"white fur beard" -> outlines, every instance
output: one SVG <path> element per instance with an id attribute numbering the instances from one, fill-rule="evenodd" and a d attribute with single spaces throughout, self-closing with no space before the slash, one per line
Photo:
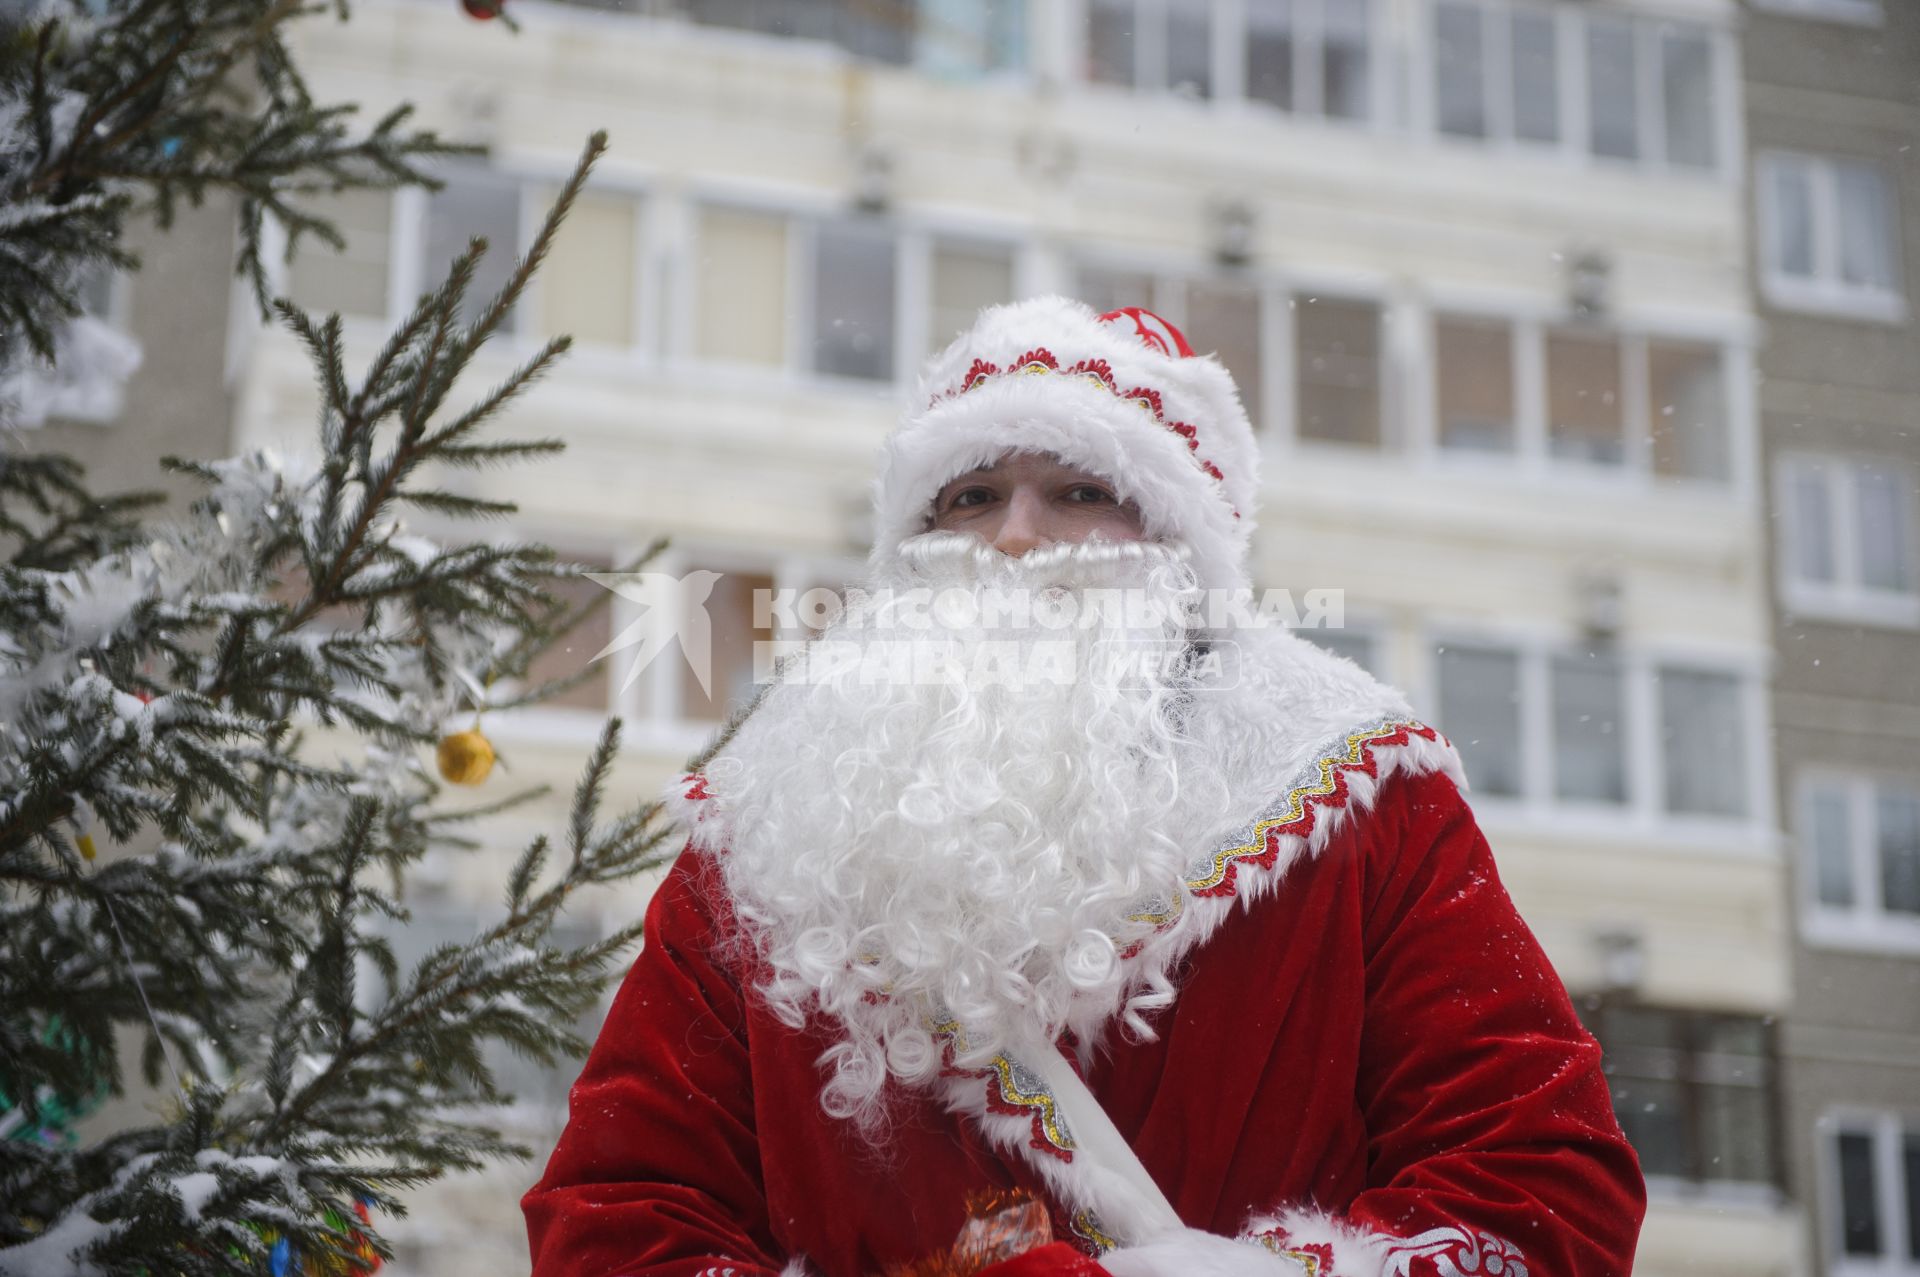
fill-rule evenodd
<path id="1" fill-rule="evenodd" d="M 1015 561 L 970 536 L 936 533 L 910 540 L 885 585 L 987 590 L 995 586 L 1136 588 L 1160 608 L 1160 624 L 1107 613 L 1095 624 L 1063 629 L 942 624 L 905 632 L 874 627 L 885 606 L 852 609 L 819 643 L 932 642 L 957 659 L 948 679 L 927 686 L 837 674 L 774 686 L 706 771 L 729 795 L 731 837 L 723 861 L 726 883 L 771 975 L 762 989 L 774 1011 L 795 1028 L 822 1012 L 844 1031 L 822 1060 L 830 1073 L 821 1100 L 830 1114 L 878 1123 L 888 1076 L 913 1085 L 935 1077 L 943 1061 L 931 1027 L 941 1015 L 960 1026 L 958 1065 L 980 1065 L 1016 1040 L 1050 1040 L 1065 1028 L 1090 1041 L 1115 1014 L 1145 1033 L 1144 1012 L 1172 1000 L 1162 965 L 1122 959 L 1157 929 L 1143 914 L 1167 905 L 1195 851 L 1195 833 L 1216 823 L 1229 795 L 1208 743 L 1183 736 L 1188 678 L 1174 662 L 1129 662 L 1128 675 L 1006 685 L 1006 667 L 971 660 L 983 644 L 1071 643 L 1079 675 L 1091 653 L 1183 651 L 1188 635 L 1175 603 L 1194 596 L 1181 548 L 1147 542 L 1049 545 Z"/>

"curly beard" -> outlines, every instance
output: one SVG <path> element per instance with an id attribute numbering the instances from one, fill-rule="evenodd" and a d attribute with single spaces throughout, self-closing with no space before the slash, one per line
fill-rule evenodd
<path id="1" fill-rule="evenodd" d="M 925 1084 L 944 1064 L 935 1022 L 959 1025 L 957 1065 L 978 1066 L 1016 1041 L 1051 1041 L 1066 1029 L 1090 1044 L 1114 1018 L 1147 1036 L 1145 1015 L 1173 1000 L 1163 963 L 1135 960 L 1203 836 L 1226 806 L 1228 781 L 1211 744 L 1184 732 L 1196 684 L 1183 605 L 1198 597 L 1182 546 L 1148 542 L 1052 544 L 1012 559 L 971 536 L 935 532 L 906 541 L 879 597 L 857 602 L 815 643 L 870 657 L 901 641 L 948 658 L 936 679 L 876 679 L 871 660 L 789 666 L 705 772 L 728 797 L 730 836 L 721 860 L 726 883 L 765 977 L 759 988 L 774 1013 L 797 1029 L 819 1014 L 840 1030 L 823 1057 L 825 1110 L 873 1129 L 884 1121 L 888 1083 Z M 933 609 L 923 629 L 888 628 L 903 616 L 886 587 L 957 591 L 983 609 L 995 590 L 1024 588 L 1052 601 L 1071 593 L 1080 610 L 1073 628 L 1051 628 L 1039 613 L 1001 625 Z M 1088 589 L 1129 589 L 1150 606 L 1144 614 L 1089 607 Z M 1070 656 L 1074 678 L 1052 677 Z M 1052 659 L 1022 667 L 1045 648 Z"/>

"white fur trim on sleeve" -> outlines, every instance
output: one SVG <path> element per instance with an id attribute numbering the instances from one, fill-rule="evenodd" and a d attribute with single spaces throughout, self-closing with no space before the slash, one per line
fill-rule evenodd
<path id="1" fill-rule="evenodd" d="M 1388 1247 L 1397 1239 L 1356 1227 L 1325 1212 L 1303 1209 L 1292 1209 L 1251 1221 L 1242 1235 L 1261 1242 L 1273 1250 L 1323 1248 L 1331 1258 L 1331 1272 L 1315 1273 L 1313 1277 L 1386 1277 Z"/>
<path id="2" fill-rule="evenodd" d="M 1431 1275 L 1486 1274 L 1501 1277 L 1529 1277 L 1530 1265 L 1518 1245 L 1491 1233 L 1455 1226 L 1439 1226 L 1407 1238 L 1365 1230 L 1324 1212 L 1295 1208 L 1249 1222 L 1242 1236 L 1276 1251 L 1319 1249 L 1331 1256 L 1330 1272 L 1312 1271 L 1312 1277 L 1427 1277 Z"/>
<path id="3" fill-rule="evenodd" d="M 1116 1249 L 1101 1256 L 1100 1263 L 1114 1277 L 1303 1277 L 1303 1263 L 1271 1250 L 1253 1239 L 1235 1240 L 1194 1229 L 1183 1229 L 1140 1245 Z"/>

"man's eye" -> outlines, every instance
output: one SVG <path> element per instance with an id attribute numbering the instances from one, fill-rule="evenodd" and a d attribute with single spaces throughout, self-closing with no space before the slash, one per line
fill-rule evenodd
<path id="1" fill-rule="evenodd" d="M 991 491 L 981 487 L 974 487 L 962 490 L 953 497 L 949 503 L 949 508 L 960 508 L 977 504 L 991 498 Z"/>
<path id="2" fill-rule="evenodd" d="M 1070 489 L 1070 493 L 1076 501 L 1089 503 L 1093 503 L 1114 500 L 1112 494 L 1097 485 L 1083 484 Z"/>

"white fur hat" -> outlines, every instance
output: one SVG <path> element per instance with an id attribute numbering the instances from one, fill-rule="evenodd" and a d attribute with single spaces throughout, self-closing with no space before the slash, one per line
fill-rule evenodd
<path id="1" fill-rule="evenodd" d="M 1258 485 L 1259 447 L 1231 376 L 1216 357 L 1194 355 L 1177 329 L 1149 311 L 1131 307 L 1099 316 L 1084 303 L 1051 294 L 988 308 L 943 351 L 928 361 L 915 388 L 913 406 L 887 440 L 874 492 L 876 517 L 871 566 L 883 570 L 904 540 L 928 529 L 933 498 L 952 478 L 993 462 L 1009 449 L 1048 452 L 1113 482 L 1120 498 L 1137 503 L 1149 538 L 1177 537 L 1189 543 L 1200 585 L 1212 588 L 1248 587 L 1247 557 Z"/>

